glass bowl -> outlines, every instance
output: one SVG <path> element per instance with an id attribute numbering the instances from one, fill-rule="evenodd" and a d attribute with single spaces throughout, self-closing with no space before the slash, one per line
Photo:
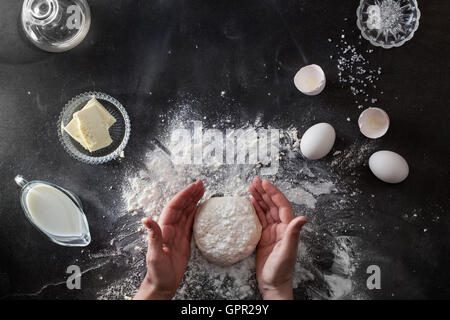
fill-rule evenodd
<path id="1" fill-rule="evenodd" d="M 360 30 L 363 37 L 373 45 L 382 47 L 386 49 L 401 46 L 412 38 L 419 25 L 420 13 L 416 0 L 361 0 L 357 12 L 357 25 Z"/>
<path id="2" fill-rule="evenodd" d="M 75 159 L 88 164 L 102 164 L 117 158 L 126 146 L 130 136 L 131 126 L 127 112 L 120 102 L 114 98 L 106 94 L 98 92 L 86 92 L 71 99 L 64 107 L 59 117 L 58 124 L 58 136 L 61 143 L 65 150 Z M 82 109 L 90 99 L 95 98 L 99 101 L 117 121 L 108 129 L 113 142 L 108 147 L 92 152 L 87 150 L 67 133 L 64 128 L 72 119 L 74 113 Z"/>
<path id="3" fill-rule="evenodd" d="M 91 15 L 89 6 L 86 0 L 24 0 L 22 8 L 21 20 L 23 29 L 26 36 L 34 45 L 43 50 L 51 52 L 61 52 L 69 50 L 73 48 L 82 42 L 88 33 L 91 23 Z"/>

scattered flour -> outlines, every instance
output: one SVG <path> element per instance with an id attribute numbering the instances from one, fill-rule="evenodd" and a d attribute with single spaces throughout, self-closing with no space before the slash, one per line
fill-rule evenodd
<path id="1" fill-rule="evenodd" d="M 332 169 L 338 169 L 342 173 L 347 173 L 350 175 L 355 175 L 355 169 L 361 166 L 367 165 L 368 159 L 370 154 L 374 152 L 377 146 L 377 141 L 367 141 L 362 143 L 356 142 L 350 145 L 347 149 L 333 157 L 331 164 Z"/>
<path id="2" fill-rule="evenodd" d="M 286 187 L 283 185 L 278 185 L 279 189 L 283 192 L 288 200 L 296 204 L 300 205 L 304 205 L 308 207 L 309 208 L 314 209 L 317 201 L 315 197 L 310 193 L 304 189 L 300 187 L 295 188 Z"/>
<path id="3" fill-rule="evenodd" d="M 344 248 L 340 244 L 340 240 L 322 227 L 330 222 L 323 223 L 321 212 L 334 210 L 338 220 L 339 212 L 347 203 L 341 201 L 346 188 L 335 183 L 340 180 L 324 165 L 311 166 L 310 162 L 304 161 L 300 154 L 298 134 L 296 128 L 289 128 L 280 134 L 280 168 L 276 174 L 267 177 L 279 187 L 293 204 L 296 215 L 306 215 L 310 223 L 303 229 L 294 276 L 295 293 L 296 298 L 323 299 L 349 298 L 352 293 L 352 279 L 354 259 L 353 247 Z M 249 196 L 248 188 L 254 176 L 260 174 L 261 164 L 253 165 L 193 165 L 173 164 L 165 149 L 156 147 L 147 152 L 143 160 L 144 168 L 137 172 L 132 170 L 123 188 L 123 197 L 128 215 L 124 216 L 125 222 L 111 242 L 112 246 L 124 255 L 130 256 L 131 264 L 123 277 L 99 292 L 98 298 L 103 299 L 131 297 L 138 288 L 140 280 L 145 272 L 146 231 L 138 223 L 143 215 L 157 220 L 162 209 L 169 199 L 188 184 L 198 179 L 203 180 L 205 187 L 205 200 L 214 195 Z M 182 283 L 174 299 L 251 299 L 260 298 L 255 277 L 254 254 L 242 261 L 229 267 L 220 267 L 212 264 L 204 259 L 192 240 L 191 257 Z M 176 117 L 167 121 L 168 128 L 159 139 L 163 145 L 169 145 L 171 132 L 193 118 L 201 118 L 184 104 Z M 252 124 L 245 124 L 241 128 L 260 128 L 261 124 L 259 118 Z M 226 116 L 223 121 L 214 127 L 220 127 L 231 122 Z M 339 269 L 338 274 L 336 265 L 345 266 Z"/>

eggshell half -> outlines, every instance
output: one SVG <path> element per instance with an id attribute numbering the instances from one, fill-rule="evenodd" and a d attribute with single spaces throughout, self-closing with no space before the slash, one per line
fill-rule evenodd
<path id="1" fill-rule="evenodd" d="M 406 179 L 409 173 L 409 167 L 405 159 L 397 153 L 390 151 L 383 150 L 373 153 L 369 159 L 369 167 L 373 174 L 378 178 L 383 181 L 387 183 L 399 183 Z"/>
<path id="2" fill-rule="evenodd" d="M 315 64 L 313 64 L 301 68 L 296 74 L 294 78 L 294 83 L 297 89 L 303 93 L 311 96 L 320 94 L 323 90 L 325 86 L 326 82 L 326 78 L 324 73 L 321 67 Z"/>
<path id="3" fill-rule="evenodd" d="M 300 148 L 303 155 L 307 158 L 311 160 L 316 160 L 325 157 L 331 150 L 334 144 L 336 135 L 334 128 L 330 124 L 326 123 L 319 123 L 309 128 L 305 133 L 304 133 L 300 143 Z"/>
<path id="4" fill-rule="evenodd" d="M 390 123 L 389 117 L 385 111 L 379 108 L 372 107 L 374 108 L 369 108 L 363 111 L 360 116 L 358 120 L 359 127 L 362 134 L 367 137 L 373 139 L 379 138 L 383 136 L 388 130 Z"/>

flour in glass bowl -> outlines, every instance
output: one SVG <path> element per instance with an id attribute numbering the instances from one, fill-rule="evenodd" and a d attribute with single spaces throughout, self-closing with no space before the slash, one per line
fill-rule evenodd
<path id="1" fill-rule="evenodd" d="M 330 225 L 329 218 L 324 224 L 322 214 L 323 210 L 335 211 L 337 221 L 340 212 L 348 203 L 341 200 L 349 191 L 347 186 L 340 186 L 339 179 L 324 163 L 313 165 L 302 158 L 299 151 L 299 142 L 297 130 L 292 127 L 282 131 L 280 138 L 280 166 L 277 173 L 267 178 L 280 188 L 292 203 L 296 215 L 307 215 L 309 222 L 303 229 L 294 274 L 295 298 L 318 299 L 330 299 L 351 298 L 353 294 L 353 277 L 355 262 L 354 247 L 351 236 L 336 236 L 322 225 Z M 175 194 L 193 181 L 200 179 L 204 182 L 205 190 L 204 200 L 214 196 L 249 196 L 248 188 L 254 176 L 259 175 L 264 164 L 249 165 L 205 164 L 174 164 L 165 150 L 155 147 L 148 151 L 143 160 L 144 167 L 137 172 L 132 170 L 123 187 L 123 198 L 127 213 L 123 218 L 124 222 L 111 241 L 111 246 L 122 255 L 130 256 L 128 269 L 121 278 L 98 293 L 100 299 L 119 299 L 132 297 L 137 289 L 145 271 L 145 253 L 147 245 L 147 231 L 138 223 L 144 215 L 157 221 L 162 209 Z M 229 267 L 221 267 L 205 261 L 192 240 L 191 247 L 191 257 L 181 285 L 176 294 L 175 299 L 254 299 L 260 297 L 255 276 L 255 254 Z M 179 112 L 168 122 L 168 128 L 158 140 L 165 146 L 169 146 L 172 132 L 181 125 L 188 125 L 190 119 L 200 118 L 188 104 L 179 106 Z M 225 116 L 220 122 L 211 126 L 222 129 L 234 122 Z M 239 129 L 257 129 L 261 127 L 261 122 L 258 118 L 254 123 L 246 123 Z M 255 148 L 258 143 L 248 143 Z"/>

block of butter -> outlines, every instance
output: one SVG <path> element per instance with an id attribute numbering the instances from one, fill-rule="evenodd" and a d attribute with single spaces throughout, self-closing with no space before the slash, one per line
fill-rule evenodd
<path id="1" fill-rule="evenodd" d="M 87 145 L 85 145 L 84 141 L 81 135 L 81 133 L 79 129 L 79 123 L 77 119 L 72 119 L 64 129 L 69 135 L 79 143 L 86 149 L 88 149 Z"/>
<path id="2" fill-rule="evenodd" d="M 117 120 L 94 98 L 93 98 L 79 111 L 74 113 L 73 118 L 64 129 L 69 135 L 83 146 L 83 147 L 91 152 L 107 147 L 113 142 L 109 134 L 109 127 L 113 125 Z"/>
<path id="3" fill-rule="evenodd" d="M 109 146 L 112 142 L 108 129 L 108 125 L 95 105 L 91 105 L 73 114 L 73 118 L 78 120 L 79 131 L 81 135 L 84 144 L 90 152 L 92 152 Z"/>
<path id="4" fill-rule="evenodd" d="M 84 108 L 82 110 L 87 108 L 93 105 L 96 107 L 101 114 L 102 117 L 107 124 L 108 126 L 108 128 L 112 126 L 116 121 L 116 120 L 104 107 L 95 97 L 88 101 L 88 102 Z"/>

